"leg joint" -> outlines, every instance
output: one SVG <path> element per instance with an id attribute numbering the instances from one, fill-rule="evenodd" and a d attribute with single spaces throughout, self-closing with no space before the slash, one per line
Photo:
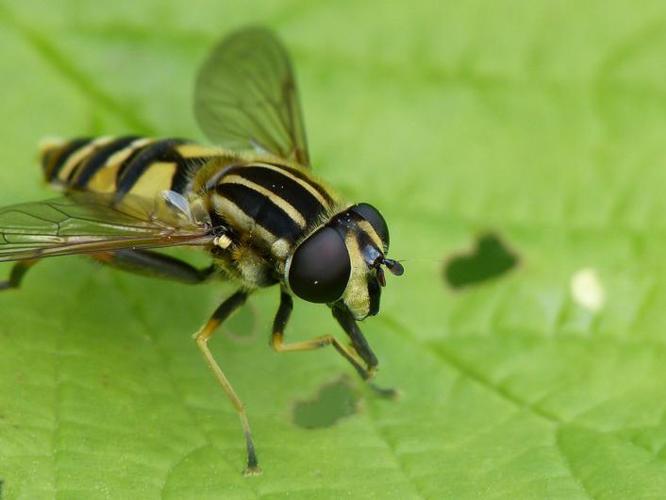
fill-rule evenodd
<path id="1" fill-rule="evenodd" d="M 278 352 L 282 352 L 284 344 L 283 342 L 284 338 L 284 336 L 283 332 L 273 332 L 273 335 L 271 336 L 270 345 L 274 351 Z"/>

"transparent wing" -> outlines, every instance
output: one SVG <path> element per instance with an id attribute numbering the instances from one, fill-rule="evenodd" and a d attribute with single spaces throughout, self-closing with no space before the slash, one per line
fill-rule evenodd
<path id="1" fill-rule="evenodd" d="M 113 205 L 111 196 L 88 193 L 76 193 L 63 198 L 39 202 L 19 204 L 0 209 L 0 261 L 20 260 L 52 256 L 103 252 L 129 248 L 152 248 L 182 245 L 208 245 L 214 239 L 213 230 L 207 222 L 196 222 L 187 214 L 162 199 L 150 200 L 129 196 L 124 199 L 121 205 Z"/>
<path id="2" fill-rule="evenodd" d="M 232 33 L 216 45 L 200 69 L 195 87 L 194 112 L 201 129 L 211 141 L 233 149 L 252 149 L 268 153 L 309 166 L 309 157 L 299 97 L 289 56 L 281 43 L 271 31 L 263 28 L 251 27 Z"/>

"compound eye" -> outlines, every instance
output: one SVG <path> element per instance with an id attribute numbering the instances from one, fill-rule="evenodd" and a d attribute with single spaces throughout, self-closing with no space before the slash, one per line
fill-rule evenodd
<path id="1" fill-rule="evenodd" d="M 388 227 L 386 221 L 376 208 L 369 204 L 365 203 L 359 203 L 350 209 L 359 215 L 369 222 L 382 241 L 384 248 L 384 253 L 388 252 L 389 244 L 390 241 Z"/>
<path id="2" fill-rule="evenodd" d="M 343 239 L 336 230 L 329 227 L 324 227 L 311 235 L 296 249 L 291 262 L 288 279 L 291 290 L 299 297 L 310 302 L 321 303 L 332 303 L 341 297 L 347 285 L 351 271 L 350 258 Z"/>

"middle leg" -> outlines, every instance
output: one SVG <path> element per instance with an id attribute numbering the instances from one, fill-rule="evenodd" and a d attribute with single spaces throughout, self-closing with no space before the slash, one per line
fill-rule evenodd
<path id="1" fill-rule="evenodd" d="M 216 330 L 234 311 L 245 303 L 248 295 L 247 291 L 239 290 L 223 302 L 213 314 L 209 320 L 194 336 L 195 340 L 207 363 L 217 380 L 238 413 L 246 440 L 247 458 L 247 466 L 245 470 L 245 475 L 256 475 L 261 473 L 257 458 L 249 424 L 244 405 L 238 396 L 210 351 L 207 343 Z"/>

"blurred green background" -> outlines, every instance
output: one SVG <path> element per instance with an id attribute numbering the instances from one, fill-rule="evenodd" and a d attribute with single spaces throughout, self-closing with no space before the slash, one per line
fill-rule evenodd
<path id="1" fill-rule="evenodd" d="M 53 2 L 5 1 L 0 5 L 0 201 L 5 204 L 49 197 L 36 162 L 36 144 L 42 137 L 135 132 L 201 139 L 190 110 L 193 76 L 209 47 L 224 33 L 248 23 L 272 26 L 287 44 L 297 68 L 315 171 L 348 198 L 380 206 L 392 229 L 392 257 L 405 259 L 406 276 L 389 279 L 380 315 L 362 325 L 382 364 L 378 382 L 400 388 L 403 397 L 397 402 L 378 400 L 354 378 L 351 368 L 332 351 L 277 356 L 266 346 L 278 290 L 260 292 L 211 347 L 248 407 L 264 476 L 242 478 L 244 448 L 236 417 L 189 338 L 232 287 L 215 283 L 198 288 L 149 280 L 102 268 L 80 258 L 52 259 L 30 273 L 22 290 L 0 295 L 0 490 L 4 498 L 442 498 L 662 498 L 666 496 L 666 297 L 664 168 L 666 164 L 666 7 L 663 2 L 554 1 L 388 2 L 373 1 L 189 2 L 179 1 Z M 444 279 L 444 263 L 473 250 L 477 236 L 492 230 L 520 263 L 497 278 L 452 291 Z M 338 331 L 325 308 L 298 302 L 287 336 L 296 340 Z M 572 297 L 571 278 L 582 269 L 592 269 L 606 300 L 595 309 Z"/>

